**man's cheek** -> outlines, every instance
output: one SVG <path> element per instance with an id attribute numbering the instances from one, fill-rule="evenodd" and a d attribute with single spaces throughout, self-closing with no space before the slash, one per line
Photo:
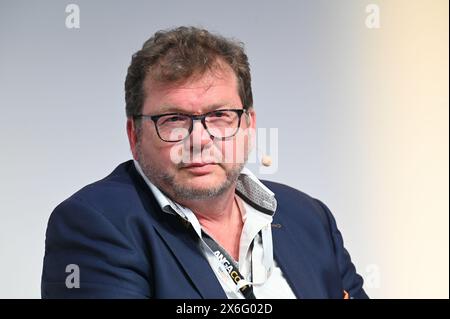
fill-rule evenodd
<path id="1" fill-rule="evenodd" d="M 220 151 L 221 157 L 221 162 L 227 164 L 234 163 L 236 160 L 236 145 L 234 141 L 229 141 L 222 143 Z"/>
<path id="2" fill-rule="evenodd" d="M 248 137 L 245 133 L 241 132 L 239 133 L 241 134 L 237 134 L 229 147 L 231 151 L 229 152 L 233 154 L 233 161 L 232 163 L 240 164 L 245 163 L 248 150 Z"/>
<path id="3" fill-rule="evenodd" d="M 222 164 L 231 163 L 234 161 L 234 152 L 233 147 L 230 143 L 225 141 L 221 141 L 220 143 L 216 143 L 215 145 L 216 153 L 216 161 L 219 163 L 224 163 Z"/>
<path id="4" fill-rule="evenodd" d="M 174 165 L 178 165 L 181 163 L 187 163 L 189 159 L 187 157 L 189 156 L 188 152 L 184 151 L 183 145 L 179 144 L 174 144 L 169 150 L 169 156 L 170 162 L 174 164 Z"/>

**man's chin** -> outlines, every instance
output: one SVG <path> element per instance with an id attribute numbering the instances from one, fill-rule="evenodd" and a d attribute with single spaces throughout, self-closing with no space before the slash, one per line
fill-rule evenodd
<path id="1" fill-rule="evenodd" d="M 215 175 L 217 174 L 205 174 L 207 175 L 179 176 L 174 181 L 172 185 L 172 190 L 175 196 L 180 199 L 189 200 L 203 200 L 212 198 L 220 195 L 224 193 L 230 187 L 231 183 L 227 179 L 226 175 L 220 176 Z"/>
<path id="2" fill-rule="evenodd" d="M 198 191 L 204 190 L 220 188 L 224 184 L 226 183 L 226 177 L 219 177 L 214 174 L 206 174 L 204 175 L 191 175 L 185 178 L 179 179 L 181 180 L 176 181 L 176 184 L 185 188 L 189 188 L 193 190 L 200 190 Z"/>

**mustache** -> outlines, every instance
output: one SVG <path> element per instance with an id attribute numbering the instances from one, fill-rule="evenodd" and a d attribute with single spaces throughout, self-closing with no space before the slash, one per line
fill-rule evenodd
<path id="1" fill-rule="evenodd" d="M 194 165 L 198 165 L 215 164 L 220 165 L 223 161 L 223 155 L 220 149 L 212 145 L 208 144 L 201 148 L 192 148 L 179 147 L 177 154 L 180 161 L 177 165 L 178 168 L 181 168 Z"/>
<path id="2" fill-rule="evenodd" d="M 189 167 L 197 166 L 212 165 L 216 165 L 223 166 L 223 163 L 219 161 L 201 160 L 200 161 L 196 161 L 180 162 L 180 163 L 176 165 L 178 169 L 181 169 Z"/>
<path id="3" fill-rule="evenodd" d="M 251 150 L 246 148 L 244 144 L 241 146 L 233 144 L 227 145 L 219 143 L 218 144 L 212 142 L 198 147 L 183 143 L 175 144 L 170 148 L 170 160 L 176 168 L 180 169 L 189 165 L 196 164 L 200 165 L 209 164 L 217 164 L 224 168 L 226 164 L 246 163 Z"/>

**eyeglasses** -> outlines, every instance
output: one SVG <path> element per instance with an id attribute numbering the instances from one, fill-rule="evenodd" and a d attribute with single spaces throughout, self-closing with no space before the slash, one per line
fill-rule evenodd
<path id="1" fill-rule="evenodd" d="M 192 115 L 180 113 L 171 113 L 156 115 L 147 115 L 141 114 L 134 116 L 134 119 L 149 119 L 153 121 L 158 135 L 161 140 L 168 142 L 178 142 L 184 140 L 192 133 L 194 120 L 200 121 L 205 129 L 210 135 L 211 137 L 223 140 L 233 137 L 238 131 L 240 127 L 241 117 L 243 113 L 247 113 L 247 110 L 243 109 L 220 109 L 199 115 Z"/>

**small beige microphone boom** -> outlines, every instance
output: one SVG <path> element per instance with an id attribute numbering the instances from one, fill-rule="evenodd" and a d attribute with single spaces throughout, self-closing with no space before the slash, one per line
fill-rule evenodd
<path id="1" fill-rule="evenodd" d="M 272 165 L 272 158 L 268 155 L 263 155 L 261 161 L 261 163 L 262 165 L 267 167 Z"/>

